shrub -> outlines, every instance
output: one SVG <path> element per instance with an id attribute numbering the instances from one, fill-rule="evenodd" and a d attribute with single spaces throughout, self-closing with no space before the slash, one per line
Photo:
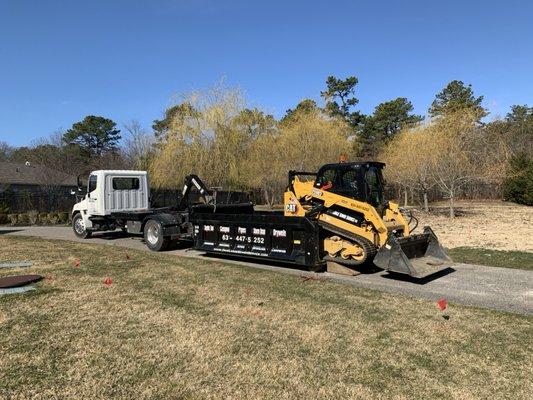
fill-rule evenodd
<path id="1" fill-rule="evenodd" d="M 504 199 L 510 201 L 521 204 L 529 205 L 529 206 L 533 205 L 533 159 L 524 154 L 520 154 L 512 157 L 509 163 L 509 170 L 503 184 L 503 195 Z"/>
<path id="2" fill-rule="evenodd" d="M 39 213 L 38 218 L 40 224 L 44 224 L 48 223 L 48 214 L 46 213 Z"/>
<path id="3" fill-rule="evenodd" d="M 16 214 L 8 214 L 8 218 L 9 220 L 11 225 L 16 225 L 18 221 L 18 215 Z"/>
<path id="4" fill-rule="evenodd" d="M 29 218 L 27 213 L 19 213 L 17 219 L 18 224 L 24 225 L 29 223 Z"/>
<path id="5" fill-rule="evenodd" d="M 58 214 L 56 213 L 48 213 L 48 215 L 47 215 L 49 223 L 53 224 L 57 224 L 58 222 Z"/>
<path id="6" fill-rule="evenodd" d="M 38 221 L 38 217 L 39 213 L 35 210 L 31 210 L 27 213 L 29 221 L 29 222 L 31 225 L 35 225 Z"/>
<path id="7" fill-rule="evenodd" d="M 69 214 L 70 213 L 64 212 L 59 212 L 58 215 L 58 219 L 59 223 L 66 224 L 68 222 Z"/>
<path id="8" fill-rule="evenodd" d="M 8 214 L 10 209 L 7 203 L 1 202 L 0 203 L 0 214 Z"/>
<path id="9" fill-rule="evenodd" d="M 9 219 L 6 213 L 0 213 L 0 224 L 5 224 L 9 222 Z"/>

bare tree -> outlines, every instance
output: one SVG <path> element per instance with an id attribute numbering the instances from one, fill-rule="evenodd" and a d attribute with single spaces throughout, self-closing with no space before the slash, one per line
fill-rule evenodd
<path id="1" fill-rule="evenodd" d="M 8 161 L 14 149 L 8 143 L 4 141 L 0 141 L 0 161 Z"/>
<path id="2" fill-rule="evenodd" d="M 31 146 L 27 154 L 27 158 L 23 160 L 26 164 L 26 168 L 34 168 L 34 175 L 38 176 L 43 190 L 49 193 L 56 191 L 61 185 L 72 184 L 72 177 L 78 175 L 84 167 L 77 148 L 65 144 L 62 139 L 63 133 L 61 130 L 57 130 L 49 136 L 36 139 L 32 141 Z"/>
<path id="3" fill-rule="evenodd" d="M 475 122 L 477 115 L 467 109 L 456 113 L 450 113 L 421 126 L 403 131 L 382 151 L 381 158 L 390 165 L 385 171 L 388 178 L 404 187 L 413 189 L 422 195 L 424 210 L 428 210 L 428 193 L 436 185 L 442 194 L 449 199 L 450 217 L 455 217 L 455 199 L 464 192 L 465 186 L 471 189 L 472 185 L 486 183 L 497 185 L 501 181 L 506 167 L 508 150 L 502 135 L 492 134 Z"/>
<path id="4" fill-rule="evenodd" d="M 455 201 L 462 188 L 482 176 L 483 160 L 479 157 L 479 153 L 472 150 L 476 142 L 478 130 L 476 124 L 476 115 L 467 111 L 452 113 L 439 119 L 429 127 L 431 137 L 426 150 L 431 156 L 431 175 L 438 186 L 449 200 L 449 218 L 455 218 Z"/>
<path id="5" fill-rule="evenodd" d="M 153 146 L 155 142 L 155 137 L 144 129 L 138 120 L 132 120 L 123 124 L 125 130 L 127 134 L 124 140 L 123 151 L 126 161 L 130 167 L 138 169 L 147 169 L 148 167 L 149 159 L 153 151 Z"/>

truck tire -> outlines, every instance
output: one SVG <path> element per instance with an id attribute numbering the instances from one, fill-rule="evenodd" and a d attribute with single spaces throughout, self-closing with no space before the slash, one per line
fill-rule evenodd
<path id="1" fill-rule="evenodd" d="M 144 227 L 144 239 L 147 246 L 150 250 L 155 251 L 163 251 L 167 249 L 169 245 L 170 241 L 169 237 L 162 236 L 162 226 L 160 222 L 153 219 L 149 219 L 146 223 Z"/>
<path id="2" fill-rule="evenodd" d="M 72 225 L 75 236 L 79 238 L 84 239 L 88 238 L 91 236 L 91 232 L 86 230 L 84 221 L 82 216 L 81 213 L 77 213 L 73 218 L 72 221 Z"/>

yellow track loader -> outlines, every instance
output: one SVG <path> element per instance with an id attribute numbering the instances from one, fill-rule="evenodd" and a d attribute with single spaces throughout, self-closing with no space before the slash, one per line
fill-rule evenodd
<path id="1" fill-rule="evenodd" d="M 318 172 L 307 172 L 289 171 L 289 186 L 284 195 L 284 217 L 305 217 L 316 221 L 320 227 L 320 239 L 322 243 L 323 259 L 348 266 L 355 266 L 373 261 L 378 267 L 390 271 L 409 275 L 418 278 L 422 278 L 452 266 L 452 260 L 447 256 L 431 228 L 425 227 L 422 234 L 414 234 L 406 217 L 407 211 L 400 209 L 398 205 L 384 199 L 382 170 L 386 164 L 375 162 L 358 162 L 330 164 L 322 166 Z M 300 176 L 315 176 L 312 180 L 300 180 Z"/>

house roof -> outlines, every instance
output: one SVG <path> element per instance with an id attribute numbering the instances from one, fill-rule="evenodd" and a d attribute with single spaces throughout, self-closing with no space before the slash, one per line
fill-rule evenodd
<path id="1" fill-rule="evenodd" d="M 77 186 L 77 179 L 75 176 L 40 165 L 4 162 L 0 162 L 0 184 L 38 185 L 69 186 Z"/>

